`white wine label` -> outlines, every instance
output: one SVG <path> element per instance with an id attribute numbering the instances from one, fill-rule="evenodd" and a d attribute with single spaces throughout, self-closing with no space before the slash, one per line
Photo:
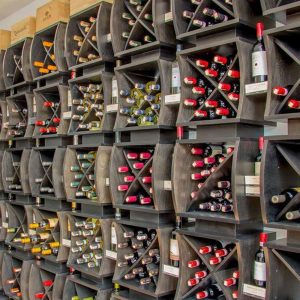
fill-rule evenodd
<path id="1" fill-rule="evenodd" d="M 3 222 L 2 225 L 3 228 L 8 228 L 8 223 L 7 222 Z"/>
<path id="2" fill-rule="evenodd" d="M 37 112 L 36 103 L 36 99 L 37 98 L 33 97 L 33 112 L 36 113 Z"/>
<path id="3" fill-rule="evenodd" d="M 72 107 L 72 99 L 71 92 L 72 91 L 68 90 L 68 96 L 67 94 L 68 100 L 68 107 Z"/>
<path id="4" fill-rule="evenodd" d="M 268 74 L 267 69 L 267 60 L 266 51 L 257 51 L 252 53 L 252 74 L 253 78 L 255 76 L 266 75 Z"/>
<path id="5" fill-rule="evenodd" d="M 62 245 L 66 247 L 71 247 L 71 240 L 66 239 L 62 239 Z"/>
<path id="6" fill-rule="evenodd" d="M 172 190 L 172 182 L 170 180 L 166 180 L 163 182 L 164 186 L 164 190 L 165 190 L 169 191 Z"/>
<path id="7" fill-rule="evenodd" d="M 173 18 L 172 11 L 167 13 L 166 13 L 164 18 L 165 22 L 168 22 L 173 20 Z"/>
<path id="8" fill-rule="evenodd" d="M 106 256 L 112 259 L 116 260 L 117 258 L 117 252 L 112 251 L 110 250 L 106 250 L 105 255 L 106 253 Z"/>
<path id="9" fill-rule="evenodd" d="M 7 106 L 6 113 L 7 118 L 9 118 L 9 110 Z"/>
<path id="10" fill-rule="evenodd" d="M 244 284 L 243 287 L 243 294 L 248 294 L 246 295 L 254 296 L 258 297 L 262 299 L 265 299 L 266 293 L 266 289 L 261 287 L 259 287 L 252 285 L 248 284 Z"/>
<path id="11" fill-rule="evenodd" d="M 112 97 L 118 97 L 118 89 L 117 80 L 113 79 L 115 80 L 112 80 Z"/>
<path id="12" fill-rule="evenodd" d="M 63 119 L 68 120 L 66 119 L 71 119 L 72 115 L 72 112 L 70 111 L 66 112 L 64 112 L 63 115 Z"/>
<path id="13" fill-rule="evenodd" d="M 163 273 L 176 277 L 179 277 L 179 269 L 178 267 L 174 267 L 169 265 L 165 265 L 164 263 L 163 268 Z"/>
<path id="14" fill-rule="evenodd" d="M 179 66 L 176 66 L 172 67 L 172 85 L 173 89 L 175 87 L 180 87 L 181 85 L 180 77 L 180 73 Z"/>
<path id="15" fill-rule="evenodd" d="M 266 263 L 262 262 L 259 262 L 255 261 L 254 266 L 254 279 L 260 281 L 266 281 Z"/>
<path id="16" fill-rule="evenodd" d="M 175 239 L 171 239 L 170 242 L 170 259 L 172 260 L 179 261 L 179 248 L 178 241 Z"/>
<path id="17" fill-rule="evenodd" d="M 117 243 L 117 239 L 116 230 L 114 226 L 112 226 L 111 229 L 111 243 L 116 245 Z"/>
<path id="18" fill-rule="evenodd" d="M 106 186 L 110 186 L 110 182 L 109 178 L 105 178 L 105 184 Z"/>
<path id="19" fill-rule="evenodd" d="M 248 185 L 260 185 L 260 176 L 245 176 L 245 184 Z"/>
<path id="20" fill-rule="evenodd" d="M 251 195 L 255 195 L 259 196 L 260 194 L 260 187 L 259 185 L 257 186 L 246 185 L 245 190 L 246 196 L 247 194 Z"/>
<path id="21" fill-rule="evenodd" d="M 9 217 L 8 212 L 9 211 L 5 210 L 5 217 L 8 218 Z"/>
<path id="22" fill-rule="evenodd" d="M 255 94 L 267 92 L 268 84 L 268 82 L 266 81 L 263 82 L 250 84 L 246 84 L 245 87 L 245 91 L 246 95 L 253 94 Z"/>
<path id="23" fill-rule="evenodd" d="M 109 112 L 117 112 L 118 110 L 118 104 L 111 104 L 106 106 L 106 111 Z"/>
<path id="24" fill-rule="evenodd" d="M 255 176 L 259 176 L 260 175 L 261 163 L 262 162 L 255 162 L 255 167 L 254 165 L 255 171 Z"/>
<path id="25" fill-rule="evenodd" d="M 179 92 L 178 94 L 174 94 L 166 95 L 165 97 L 165 101 L 164 101 L 166 105 L 171 104 L 178 104 L 180 103 L 181 95 Z"/>

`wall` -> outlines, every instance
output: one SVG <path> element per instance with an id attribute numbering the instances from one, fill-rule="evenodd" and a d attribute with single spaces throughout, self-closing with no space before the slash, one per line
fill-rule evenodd
<path id="1" fill-rule="evenodd" d="M 9 30 L 11 26 L 11 25 L 28 16 L 35 16 L 36 12 L 36 9 L 49 1 L 47 0 L 34 0 L 29 4 L 20 9 L 17 10 L 12 14 L 8 16 L 0 21 L 0 28 Z M 8 0 L 0 0 L 1 1 L 10 1 Z"/>

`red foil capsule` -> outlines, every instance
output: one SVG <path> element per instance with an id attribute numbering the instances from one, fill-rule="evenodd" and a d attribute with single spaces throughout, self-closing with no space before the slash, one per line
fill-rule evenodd
<path id="1" fill-rule="evenodd" d="M 205 254 L 203 255 L 211 253 L 213 250 L 212 246 L 208 245 L 209 246 L 204 246 L 199 249 L 199 253 L 201 254 Z"/>
<path id="2" fill-rule="evenodd" d="M 197 187 L 199 188 L 199 189 L 203 187 L 204 183 L 198 183 Z"/>
<path id="3" fill-rule="evenodd" d="M 151 153 L 147 152 L 141 152 L 140 155 L 140 159 L 147 160 L 151 158 Z"/>
<path id="4" fill-rule="evenodd" d="M 130 152 L 128 153 L 127 154 L 127 158 L 131 160 L 132 159 L 133 160 L 138 158 L 138 153 Z"/>
<path id="5" fill-rule="evenodd" d="M 218 101 L 214 100 L 209 100 L 205 101 L 205 106 L 211 108 L 217 108 L 219 104 Z"/>
<path id="6" fill-rule="evenodd" d="M 60 118 L 53 118 L 53 123 L 58 124 L 56 123 L 60 123 Z"/>
<path id="7" fill-rule="evenodd" d="M 192 92 L 195 94 L 204 95 L 206 91 L 205 92 L 205 88 L 197 86 L 195 86 L 194 88 L 193 86 Z"/>
<path id="8" fill-rule="evenodd" d="M 234 271 L 233 274 L 233 278 L 234 278 L 238 279 L 240 276 L 240 275 L 239 271 Z"/>
<path id="9" fill-rule="evenodd" d="M 193 99 L 188 99 L 190 98 L 184 100 L 184 105 L 187 106 L 194 107 L 198 105 L 198 101 Z"/>
<path id="10" fill-rule="evenodd" d="M 206 75 L 210 77 L 216 78 L 218 75 L 218 71 L 217 71 L 213 69 L 206 69 L 205 72 Z"/>
<path id="11" fill-rule="evenodd" d="M 36 293 L 35 296 L 36 299 L 43 299 L 45 295 L 44 293 Z"/>
<path id="12" fill-rule="evenodd" d="M 193 193 L 192 191 L 190 195 L 193 200 L 196 196 L 198 192 L 199 191 L 193 191 Z"/>
<path id="13" fill-rule="evenodd" d="M 182 139 L 184 135 L 184 128 L 181 126 L 177 126 L 176 131 L 176 135 L 178 139 Z"/>
<path id="14" fill-rule="evenodd" d="M 53 282 L 52 280 L 46 280 L 42 282 L 42 283 L 44 287 L 48 287 L 52 286 Z"/>
<path id="15" fill-rule="evenodd" d="M 215 256 L 219 258 L 227 256 L 229 253 L 230 252 L 226 249 L 220 249 L 215 251 Z"/>
<path id="16" fill-rule="evenodd" d="M 138 162 L 137 162 L 133 164 L 133 168 L 137 170 L 139 170 L 143 168 L 144 167 L 144 163 Z"/>
<path id="17" fill-rule="evenodd" d="M 185 77 L 184 79 L 184 83 L 188 85 L 195 85 L 197 83 L 197 79 L 194 77 Z"/>
<path id="18" fill-rule="evenodd" d="M 203 179 L 203 176 L 199 173 L 195 173 L 191 174 L 191 179 L 194 180 L 199 180 Z"/>
<path id="19" fill-rule="evenodd" d="M 205 60 L 199 59 L 197 60 L 196 61 L 196 65 L 202 68 L 208 68 L 209 64 L 209 62 Z"/>
<path id="20" fill-rule="evenodd" d="M 229 92 L 231 89 L 231 84 L 227 83 L 219 83 L 218 86 L 219 89 L 223 91 Z"/>
<path id="21" fill-rule="evenodd" d="M 213 61 L 214 59 L 214 62 L 224 65 L 226 65 L 228 61 L 227 57 L 222 56 L 218 55 L 215 55 Z"/>
<path id="22" fill-rule="evenodd" d="M 300 102 L 299 100 L 291 99 L 288 101 L 288 107 L 295 109 L 296 109 L 300 108 Z"/>
<path id="23" fill-rule="evenodd" d="M 195 278 L 192 278 L 188 280 L 187 283 L 189 287 L 191 287 L 197 285 L 199 283 L 199 279 Z"/>
<path id="24" fill-rule="evenodd" d="M 47 128 L 42 127 L 42 128 L 39 129 L 39 131 L 42 135 L 43 134 L 48 132 Z"/>
<path id="25" fill-rule="evenodd" d="M 232 101 L 238 101 L 240 97 L 241 96 L 237 93 L 232 93 L 234 92 L 228 94 L 228 98 Z"/>
<path id="26" fill-rule="evenodd" d="M 208 275 L 207 271 L 199 271 L 195 273 L 195 278 L 199 279 L 203 279 L 204 278 Z"/>
<path id="27" fill-rule="evenodd" d="M 144 205 L 151 204 L 152 200 L 150 197 L 145 197 L 140 200 L 140 204 Z"/>
<path id="28" fill-rule="evenodd" d="M 136 176 L 125 176 L 124 178 L 124 182 L 129 183 L 134 181 L 135 177 Z"/>
<path id="29" fill-rule="evenodd" d="M 204 299 L 208 297 L 209 297 L 209 295 L 207 291 L 200 291 L 202 292 L 198 292 L 196 295 L 196 299 Z"/>
<path id="30" fill-rule="evenodd" d="M 201 155 L 205 152 L 204 151 L 202 148 L 198 148 L 194 147 L 191 149 L 191 153 L 194 155 Z"/>
<path id="31" fill-rule="evenodd" d="M 224 286 L 229 287 L 235 285 L 237 283 L 237 279 L 233 278 L 228 278 L 224 280 Z"/>
<path id="32" fill-rule="evenodd" d="M 216 114 L 222 116 L 228 116 L 230 114 L 230 110 L 227 108 L 217 108 L 216 110 Z"/>
<path id="33" fill-rule="evenodd" d="M 199 266 L 200 265 L 200 261 L 197 259 L 195 260 L 188 261 L 188 268 L 194 268 Z"/>
<path id="34" fill-rule="evenodd" d="M 118 172 L 121 173 L 125 173 L 129 171 L 129 167 L 125 166 L 122 166 L 118 167 Z"/>
<path id="35" fill-rule="evenodd" d="M 237 290 L 233 292 L 232 295 L 233 299 L 238 299 L 238 290 Z"/>
<path id="36" fill-rule="evenodd" d="M 222 259 L 219 257 L 211 257 L 209 261 L 210 265 L 216 265 L 222 262 Z"/>
<path id="37" fill-rule="evenodd" d="M 151 183 L 152 181 L 152 177 L 148 176 L 146 177 L 142 177 L 142 182 L 145 183 Z"/>
<path id="38" fill-rule="evenodd" d="M 204 161 L 202 160 L 196 160 L 198 161 L 194 161 L 192 164 L 193 167 L 196 168 L 202 168 L 204 165 Z"/>
<path id="39" fill-rule="evenodd" d="M 129 187 L 128 185 L 118 185 L 118 191 L 127 191 Z"/>
<path id="40" fill-rule="evenodd" d="M 43 104 L 43 106 L 48 107 L 52 107 L 56 104 L 53 102 L 49 101 L 45 101 Z"/>
<path id="41" fill-rule="evenodd" d="M 197 110 L 194 112 L 194 116 L 199 117 L 207 117 L 208 115 L 208 113 L 206 111 L 202 110 Z"/>
<path id="42" fill-rule="evenodd" d="M 228 72 L 228 76 L 232 78 L 239 79 L 240 77 L 240 72 L 237 70 L 229 70 Z"/>
<path id="43" fill-rule="evenodd" d="M 125 200 L 126 203 L 133 203 L 137 202 L 137 196 L 127 196 Z"/>
<path id="44" fill-rule="evenodd" d="M 211 172 L 208 170 L 203 170 L 199 173 L 204 177 L 206 177 L 210 176 Z"/>
<path id="45" fill-rule="evenodd" d="M 288 94 L 289 90 L 286 88 L 279 86 L 277 86 L 273 88 L 273 94 L 280 96 L 286 96 Z"/>
<path id="46" fill-rule="evenodd" d="M 212 156 L 204 158 L 204 163 L 207 164 L 212 164 L 216 163 L 216 161 L 215 157 Z"/>
<path id="47" fill-rule="evenodd" d="M 35 123 L 36 126 L 44 126 L 45 125 L 45 121 L 37 120 Z"/>

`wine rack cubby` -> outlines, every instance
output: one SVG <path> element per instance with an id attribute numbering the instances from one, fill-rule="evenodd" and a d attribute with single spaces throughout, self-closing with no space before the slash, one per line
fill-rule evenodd
<path id="1" fill-rule="evenodd" d="M 2 281 L 3 289 L 5 293 L 9 298 L 17 300 L 29 300 L 29 292 L 28 287 L 30 271 L 32 264 L 34 264 L 34 261 L 30 259 L 21 259 L 23 258 L 14 254 L 6 252 L 3 257 L 2 270 L 1 268 L 2 274 Z"/>
<path id="2" fill-rule="evenodd" d="M 3 157 L 2 166 L 3 166 L 2 170 L 2 174 L 3 184 L 5 192 L 23 196 L 30 195 L 31 191 L 29 183 L 28 173 L 29 167 L 29 159 L 31 151 L 30 149 L 10 148 L 5 150 Z"/>
<path id="3" fill-rule="evenodd" d="M 85 218 L 74 214 L 68 219 L 70 220 L 71 238 L 71 244 L 68 261 L 67 265 L 72 268 L 78 271 L 86 277 L 92 280 L 96 280 L 106 277 L 112 277 L 115 266 L 115 262 L 106 256 L 106 251 L 110 249 L 111 241 L 111 229 L 112 219 L 105 219 Z"/>
<path id="4" fill-rule="evenodd" d="M 39 197 L 45 199 L 49 199 L 53 200 L 49 205 L 53 206 L 53 201 L 58 200 L 65 200 L 65 194 L 63 182 L 63 164 L 66 148 L 52 147 L 54 148 L 33 148 L 30 155 L 29 162 L 29 181 L 31 189 L 31 192 L 34 197 Z"/>
<path id="5" fill-rule="evenodd" d="M 0 96 L 0 109 L 1 121 L 0 141 L 2 141 L 6 140 L 7 136 L 8 127 L 9 115 L 7 104 L 6 97 L 5 93 Z"/>
<path id="6" fill-rule="evenodd" d="M 277 28 L 267 30 L 265 36 L 268 58 L 268 66 L 269 70 L 268 87 L 265 119 L 280 121 L 282 119 L 292 119 L 299 118 L 298 98 L 300 95 L 299 89 L 300 81 L 300 61 L 296 51 L 297 45 L 296 37 L 300 34 L 300 23 L 298 22 L 287 25 Z M 289 72 L 283 76 L 284 75 L 274 70 L 280 70 L 288 68 Z"/>
<path id="7" fill-rule="evenodd" d="M 264 117 L 265 103 L 264 99 L 258 100 L 247 96 L 245 92 L 245 84 L 251 82 L 251 71 L 246 62 L 251 52 L 253 42 L 249 40 L 240 37 L 232 31 L 207 37 L 204 44 L 179 52 L 179 62 L 181 78 L 181 99 L 177 122 L 178 126 L 242 123 L 254 124 L 259 125 L 263 123 Z"/>
<path id="8" fill-rule="evenodd" d="M 248 197 L 245 192 L 245 176 L 254 176 L 254 164 L 255 158 L 258 152 L 257 144 L 257 140 L 237 138 L 223 142 L 219 139 L 214 139 L 202 139 L 201 143 L 191 140 L 182 140 L 177 143 L 174 150 L 172 170 L 172 184 L 174 205 L 176 213 L 183 217 L 199 219 L 215 222 L 227 223 L 228 227 L 234 224 L 246 224 L 251 220 L 259 220 L 260 203 L 258 198 Z M 219 202 L 213 199 L 219 191 L 223 200 Z M 226 227 L 223 223 L 224 233 Z"/>
<path id="9" fill-rule="evenodd" d="M 129 146 L 123 146 L 115 145 L 113 148 L 110 166 L 110 188 L 113 201 L 114 207 L 124 210 L 135 211 L 140 214 L 144 211 L 143 218 L 148 218 L 151 223 L 154 217 L 153 213 L 169 215 L 173 214 L 173 205 L 171 192 L 165 189 L 165 181 L 169 181 L 171 177 L 171 164 L 174 146 L 173 144 L 155 144 L 157 145 Z"/>
<path id="10" fill-rule="evenodd" d="M 34 90 L 35 104 L 35 125 L 33 133 L 33 138 L 42 138 L 42 139 L 50 137 L 66 136 L 69 128 L 70 120 L 64 118 L 64 114 L 68 111 L 68 98 L 69 88 L 66 84 L 62 83 L 54 83 L 52 84 L 48 84 L 44 87 L 40 87 Z"/>
<path id="11" fill-rule="evenodd" d="M 65 45 L 64 41 L 66 29 L 66 24 L 61 22 L 60 22 L 52 26 L 35 34 L 32 42 L 30 55 L 31 61 L 31 70 L 34 80 L 41 80 L 42 78 L 46 79 L 48 77 L 56 76 L 62 74 L 67 73 L 68 69 L 66 61 L 64 54 L 65 48 L 64 50 Z"/>
<path id="12" fill-rule="evenodd" d="M 32 38 L 25 38 L 25 39 L 9 47 L 6 51 L 4 57 L 3 66 L 4 80 L 6 89 L 9 89 L 22 86 L 26 84 L 31 83 L 33 79 L 30 66 L 30 51 L 32 42 Z"/>
<path id="13" fill-rule="evenodd" d="M 112 131 L 115 123 L 115 115 L 106 113 L 106 109 L 108 105 L 112 104 L 112 80 L 113 74 L 106 68 L 102 68 L 102 70 L 92 71 L 77 77 L 73 79 L 69 80 L 72 103 L 72 115 L 69 130 L 69 134 L 76 135 L 82 135 L 87 133 L 91 134 L 95 133 Z"/>
<path id="14" fill-rule="evenodd" d="M 33 280 L 29 280 L 29 299 L 32 300 L 41 299 L 56 300 L 54 299 L 61 300 L 63 297 L 63 292 L 66 279 L 67 275 L 66 273 L 55 273 L 45 270 L 41 268 L 37 265 L 33 264 L 30 271 L 30 276 Z"/>
<path id="15" fill-rule="evenodd" d="M 68 239 L 69 235 L 68 228 L 68 219 L 67 212 L 62 211 L 52 212 L 47 210 L 41 209 L 33 208 L 33 222 L 29 226 L 31 233 L 26 241 L 31 250 L 31 253 L 47 262 L 51 265 L 55 266 L 62 263 L 66 262 L 68 258 L 69 252 L 69 248 L 64 245 L 63 240 Z M 62 271 L 64 268 L 62 266 Z M 37 237 L 37 240 L 34 239 Z"/>
<path id="16" fill-rule="evenodd" d="M 8 224 L 8 213 L 6 207 L 6 201 L 0 201 L 0 223 L 1 227 L 0 232 L 0 241 L 3 242 L 5 241 L 7 233 L 7 229 L 8 225 L 6 227 L 6 224 Z"/>
<path id="17" fill-rule="evenodd" d="M 263 154 L 261 174 L 261 200 L 263 220 L 268 226 L 290 230 L 299 230 L 299 219 L 296 215 L 299 209 L 299 197 L 300 195 L 297 190 L 293 191 L 285 197 L 284 194 L 286 189 L 298 188 L 300 181 L 300 172 L 298 165 L 297 152 L 300 146 L 300 140 L 296 139 L 292 140 L 291 137 L 286 136 L 281 138 L 277 137 L 268 138 L 265 144 Z M 283 198 L 279 196 L 283 194 Z"/>
<path id="18" fill-rule="evenodd" d="M 5 77 L 3 67 L 1 67 L 0 70 L 0 91 L 3 92 L 6 90 L 5 82 L 4 79 L 4 75 Z M 0 50 L 0 65 L 3 66 L 3 63 L 6 50 Z"/>
<path id="19" fill-rule="evenodd" d="M 96 283 L 87 279 L 80 278 L 79 275 L 69 275 L 66 281 L 63 293 L 63 300 L 67 300 L 72 299 L 79 299 L 90 298 L 96 300 L 109 300 L 111 295 L 112 289 L 112 283 L 105 280 L 99 283 Z"/>
<path id="20" fill-rule="evenodd" d="M 76 211 L 98 217 L 104 216 L 108 216 L 112 214 L 112 203 L 108 184 L 109 172 L 109 165 L 111 153 L 111 146 L 83 146 L 68 146 L 65 155 L 63 170 L 63 178 L 67 201 L 76 203 Z"/>
<path id="21" fill-rule="evenodd" d="M 18 205 L 6 203 L 5 208 L 5 215 L 6 219 L 5 223 L 6 231 L 6 236 L 5 243 L 14 249 L 22 251 L 27 251 L 31 249 L 27 244 L 22 243 L 22 239 L 27 237 L 30 233 L 29 226 L 28 226 L 33 220 L 33 210 L 31 205 Z"/>
<path id="22" fill-rule="evenodd" d="M 172 0 L 174 25 L 177 39 L 193 41 L 202 36 L 210 35 L 214 33 L 229 30 L 237 27 L 253 25 L 255 20 L 261 13 L 261 9 L 259 0 L 251 1 L 247 0 L 242 2 L 236 1 L 209 0 L 205 1 L 198 1 Z"/>
<path id="23" fill-rule="evenodd" d="M 73 70 L 84 67 L 90 67 L 104 61 L 113 61 L 113 54 L 110 33 L 110 24 L 111 4 L 107 2 L 101 1 L 101 3 L 93 6 L 71 17 L 67 27 L 65 42 L 65 54 L 69 69 Z"/>
<path id="24" fill-rule="evenodd" d="M 171 75 L 172 63 L 175 57 L 161 50 L 156 50 L 151 52 L 145 58 L 145 55 L 138 55 L 132 58 L 131 63 L 122 65 L 115 68 L 115 72 L 118 84 L 119 96 L 119 108 L 115 125 L 115 130 L 122 131 L 159 128 L 168 129 L 175 125 L 177 115 L 178 107 L 173 105 L 165 105 L 165 96 L 171 93 Z"/>
<path id="25" fill-rule="evenodd" d="M 213 296 L 214 299 L 224 299 L 228 300 L 237 299 L 254 299 L 243 294 L 243 286 L 245 282 L 251 282 L 251 268 L 248 264 L 254 256 L 257 249 L 258 235 L 253 235 L 242 238 L 226 238 L 219 234 L 215 235 L 192 232 L 188 229 L 180 231 L 177 237 L 179 246 L 180 262 L 180 267 L 179 276 L 175 299 L 177 300 L 192 299 L 196 299 L 196 295 L 212 285 L 217 285 L 221 293 Z M 233 279 L 233 281 L 227 279 Z"/>
<path id="26" fill-rule="evenodd" d="M 114 2 L 112 9 L 111 27 L 112 37 L 112 41 L 115 57 L 121 57 L 128 56 L 143 52 L 149 51 L 160 47 L 169 48 L 175 46 L 175 36 L 173 24 L 165 21 L 165 15 L 171 11 L 171 4 L 169 0 L 158 1 L 150 0 L 145 1 L 142 5 L 138 3 L 136 4 L 126 0 Z"/>
<path id="27" fill-rule="evenodd" d="M 117 258 L 115 271 L 113 281 L 117 283 L 122 287 L 127 289 L 128 296 L 124 299 L 145 299 L 166 299 L 172 299 L 176 288 L 176 278 L 166 274 L 162 269 L 164 264 L 168 263 L 170 249 L 169 238 L 173 229 L 172 227 L 164 226 L 160 228 L 147 228 L 142 225 L 139 227 L 119 222 L 115 224 L 117 240 Z M 143 284 L 140 283 L 139 275 L 133 273 L 138 268 L 143 268 L 144 278 L 140 277 Z"/>
<path id="28" fill-rule="evenodd" d="M 299 13 L 300 9 L 300 1 L 294 0 L 260 0 L 261 2 L 261 6 L 263 11 L 263 15 L 268 16 L 272 16 L 281 23 L 286 23 L 290 21 L 293 21 L 293 17 L 298 18 L 297 13 Z"/>
<path id="29" fill-rule="evenodd" d="M 7 98 L 8 122 L 7 139 L 14 139 L 14 140 L 27 138 L 26 139 L 31 138 L 34 130 L 34 115 L 33 106 L 34 96 L 31 91 L 24 91 L 8 97 Z"/>

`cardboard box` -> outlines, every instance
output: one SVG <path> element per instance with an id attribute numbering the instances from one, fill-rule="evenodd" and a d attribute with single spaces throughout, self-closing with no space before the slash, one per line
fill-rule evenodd
<path id="1" fill-rule="evenodd" d="M 26 18 L 18 22 L 11 26 L 11 44 L 14 44 L 19 41 L 27 37 L 33 37 L 36 31 L 36 19 L 37 18 L 29 16 L 31 17 L 26 17 Z"/>
<path id="2" fill-rule="evenodd" d="M 70 6 L 69 1 L 64 0 L 53 0 L 38 8 L 36 14 L 36 30 L 37 32 L 42 30 L 60 21 L 63 22 L 68 22 L 70 14 Z"/>
<path id="3" fill-rule="evenodd" d="M 98 3 L 103 2 L 107 2 L 112 4 L 113 2 L 113 0 L 71 0 L 70 5 L 70 14 L 71 16 L 92 6 Z"/>
<path id="4" fill-rule="evenodd" d="M 0 29 L 0 50 L 5 50 L 10 46 L 11 42 L 11 32 L 7 30 Z"/>

